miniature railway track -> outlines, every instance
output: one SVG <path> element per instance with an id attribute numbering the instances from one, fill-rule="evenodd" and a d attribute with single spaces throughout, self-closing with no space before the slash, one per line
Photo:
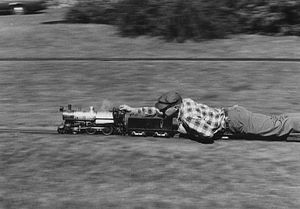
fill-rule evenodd
<path id="1" fill-rule="evenodd" d="M 0 133 L 15 133 L 30 134 L 34 134 L 51 135 L 59 135 L 59 134 L 56 130 L 42 129 L 31 129 L 7 128 L 0 128 Z M 294 133 L 289 136 L 286 141 L 289 142 L 300 142 L 300 133 Z M 230 135 L 224 135 L 226 136 L 222 137 L 222 140 L 237 140 L 239 139 L 234 139 L 230 138 Z M 120 137 L 122 137 L 121 135 Z"/>
<path id="2" fill-rule="evenodd" d="M 10 57 L 6 58 L 0 57 L 0 62 L 4 62 L 11 61 L 9 62 L 38 61 L 90 61 L 113 62 L 168 62 L 172 61 L 201 62 L 300 62 L 300 58 L 260 58 L 256 57 L 250 58 L 239 58 L 235 57 L 231 58 L 213 57 L 139 57 L 133 58 L 111 57 L 56 57 L 40 57 L 42 58 L 34 57 L 28 57 L 20 58 Z"/>

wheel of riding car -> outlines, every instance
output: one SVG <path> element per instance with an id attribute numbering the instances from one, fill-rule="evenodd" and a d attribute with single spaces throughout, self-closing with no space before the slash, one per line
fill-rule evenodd
<path id="1" fill-rule="evenodd" d="M 12 7 L 12 14 L 19 15 L 21 15 L 25 14 L 25 8 L 22 6 L 16 6 Z"/>
<path id="2" fill-rule="evenodd" d="M 102 133 L 105 135 L 111 135 L 112 134 L 114 129 L 113 128 L 112 126 L 106 126 L 108 127 L 104 127 L 102 130 Z"/>
<path id="3" fill-rule="evenodd" d="M 90 127 L 89 126 L 86 130 L 86 133 L 91 135 L 96 134 L 96 132 L 97 130 Z"/>

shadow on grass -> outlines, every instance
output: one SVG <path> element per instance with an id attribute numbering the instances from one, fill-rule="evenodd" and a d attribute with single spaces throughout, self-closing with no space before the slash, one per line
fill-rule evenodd
<path id="1" fill-rule="evenodd" d="M 12 15 L 11 14 L 11 12 L 7 11 L 0 11 L 0 16 Z"/>
<path id="2" fill-rule="evenodd" d="M 49 25 L 62 24 L 69 24 L 76 25 L 74 24 L 78 25 L 85 24 L 89 24 L 89 22 L 73 22 L 66 20 L 56 20 L 54 21 L 50 21 L 42 22 L 41 24 Z"/>
<path id="3" fill-rule="evenodd" d="M 71 23 L 65 20 L 58 20 L 56 21 L 52 21 L 42 22 L 41 24 L 49 25 L 60 24 Z"/>
<path id="4" fill-rule="evenodd" d="M 28 11 L 24 14 L 22 15 L 32 15 L 39 14 L 43 14 L 46 12 L 42 11 Z M 0 16 L 2 16 L 15 15 L 13 14 L 9 11 L 0 11 Z"/>
<path id="5" fill-rule="evenodd" d="M 238 134 L 234 135 L 230 135 L 228 136 L 230 140 L 241 140 L 258 141 L 268 141 L 272 142 L 277 141 L 286 141 L 288 137 L 288 136 L 277 137 L 275 136 L 264 137 L 260 137 L 256 135 L 249 134 L 245 135 L 241 135 Z"/>

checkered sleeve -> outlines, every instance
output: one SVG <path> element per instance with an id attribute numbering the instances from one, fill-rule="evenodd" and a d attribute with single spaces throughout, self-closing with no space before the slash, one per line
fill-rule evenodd
<path id="1" fill-rule="evenodd" d="M 132 113 L 136 115 L 149 117 L 154 116 L 159 116 L 163 114 L 156 108 L 154 107 L 141 107 L 139 108 L 134 108 L 132 109 Z"/>

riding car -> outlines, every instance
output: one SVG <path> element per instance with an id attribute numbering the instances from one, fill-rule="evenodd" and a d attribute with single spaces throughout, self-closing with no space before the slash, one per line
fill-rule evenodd
<path id="1" fill-rule="evenodd" d="M 43 10 L 47 8 L 47 0 L 0 0 L 0 13 L 4 13 L 17 14 L 21 15 L 24 14 L 33 13 L 38 11 Z"/>

